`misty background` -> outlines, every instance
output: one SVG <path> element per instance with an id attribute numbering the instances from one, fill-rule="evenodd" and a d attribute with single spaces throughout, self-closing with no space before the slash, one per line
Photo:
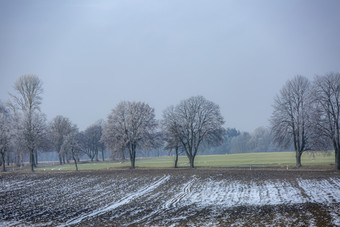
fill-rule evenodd
<path id="1" fill-rule="evenodd" d="M 226 122 L 225 126 L 244 131 L 251 131 L 260 126 L 268 126 L 272 110 L 273 99 L 287 80 L 298 74 L 303 75 L 311 79 L 317 74 L 340 71 L 340 1 L 333 0 L 321 1 L 310 0 L 288 1 L 125 1 L 82 1 L 0 0 L 0 100 L 7 101 L 15 80 L 23 74 L 35 74 L 42 80 L 44 89 L 42 109 L 49 121 L 57 115 L 68 116 L 81 130 L 100 119 L 105 119 L 112 109 L 122 100 L 145 102 L 155 108 L 157 120 L 161 118 L 163 110 L 168 106 L 177 104 L 182 100 L 198 94 L 220 105 L 222 114 Z"/>

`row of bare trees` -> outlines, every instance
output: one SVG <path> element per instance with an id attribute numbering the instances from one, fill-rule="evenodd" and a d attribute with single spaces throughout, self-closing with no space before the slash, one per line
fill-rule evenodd
<path id="1" fill-rule="evenodd" d="M 316 76 L 312 82 L 305 77 L 301 76 L 297 76 L 286 82 L 279 94 L 275 99 L 273 107 L 274 109 L 271 119 L 272 130 L 275 142 L 281 146 L 285 147 L 293 145 L 296 153 L 296 166 L 301 167 L 301 156 L 304 151 L 313 150 L 319 150 L 333 148 L 335 152 L 335 165 L 337 170 L 340 170 L 340 73 L 328 73 L 328 74 Z"/>
<path id="2" fill-rule="evenodd" d="M 99 151 L 104 161 L 104 145 L 116 155 L 125 158 L 124 152 L 128 153 L 131 163 L 131 167 L 135 169 L 136 152 L 163 147 L 165 141 L 167 149 L 175 149 L 177 156 L 179 150 L 184 151 L 190 162 L 190 166 L 194 168 L 194 160 L 202 144 L 217 145 L 222 142 L 225 131 L 222 126 L 224 122 L 220 112 L 219 106 L 201 96 L 192 97 L 166 109 L 160 122 L 155 119 L 154 109 L 147 104 L 140 102 L 121 102 L 114 108 L 105 123 L 101 122 L 92 125 L 82 132 L 67 117 L 57 116 L 48 124 L 45 115 L 40 111 L 42 88 L 42 83 L 36 75 L 24 75 L 16 81 L 14 87 L 15 93 L 11 95 L 11 99 L 8 105 L 0 104 L 0 152 L 2 165 L 5 169 L 5 157 L 13 154 L 17 155 L 18 164 L 22 163 L 23 155 L 28 153 L 32 172 L 38 163 L 38 150 L 55 151 L 58 155 L 60 164 L 69 163 L 69 160 L 73 160 L 76 166 L 80 156 L 86 154 L 91 161 L 98 161 Z"/>
<path id="3" fill-rule="evenodd" d="M 108 148 L 117 153 L 124 153 L 124 151 L 128 151 L 131 163 L 131 167 L 135 168 L 136 151 L 139 150 L 155 148 L 163 145 L 164 140 L 166 143 L 166 148 L 176 150 L 176 156 L 175 167 L 177 166 L 178 152 L 180 149 L 184 151 L 189 160 L 191 168 L 194 168 L 194 160 L 202 144 L 218 145 L 222 142 L 225 131 L 222 127 L 224 122 L 219 109 L 219 106 L 201 96 L 196 96 L 182 101 L 178 105 L 169 107 L 164 111 L 163 118 L 159 125 L 155 118 L 154 109 L 142 102 L 121 102 L 111 112 L 104 127 L 102 140 L 104 141 Z"/>
<path id="4" fill-rule="evenodd" d="M 32 171 L 37 167 L 38 161 L 38 151 L 55 151 L 58 155 L 60 164 L 69 163 L 69 159 L 74 161 L 77 169 L 77 164 L 80 156 L 86 154 L 90 159 L 98 161 L 98 154 L 100 151 L 104 162 L 104 144 L 101 140 L 102 132 L 102 122 L 98 122 L 90 126 L 84 131 L 80 132 L 76 125 L 71 122 L 67 117 L 61 116 L 57 116 L 49 123 L 47 123 L 45 115 L 41 112 L 40 107 L 42 99 L 41 95 L 43 91 L 42 87 L 42 83 L 38 77 L 34 75 L 24 75 L 17 79 L 14 85 L 14 93 L 10 94 L 11 100 L 6 104 L 0 103 L 0 151 L 2 170 L 5 171 L 5 163 L 15 162 L 17 166 L 22 166 L 24 155 L 29 154 L 30 167 Z"/>
<path id="5" fill-rule="evenodd" d="M 60 165 L 73 159 L 76 165 L 80 155 L 85 154 L 92 160 L 98 161 L 99 152 L 101 152 L 104 161 L 104 145 L 116 155 L 124 159 L 127 152 L 131 162 L 131 167 L 135 169 L 136 152 L 164 146 L 170 150 L 174 150 L 176 155 L 175 167 L 177 164 L 179 151 L 185 153 L 188 158 L 191 167 L 194 167 L 194 160 L 202 145 L 220 145 L 226 137 L 226 131 L 223 127 L 224 121 L 218 105 L 198 95 L 182 101 L 175 106 L 170 106 L 165 110 L 161 121 L 156 120 L 153 108 L 142 102 L 120 102 L 110 113 L 106 122 L 102 122 L 92 125 L 82 132 L 67 118 L 62 116 L 55 117 L 51 123 L 47 124 L 45 115 L 40 111 L 42 88 L 42 84 L 38 77 L 33 75 L 26 75 L 19 78 L 14 85 L 15 93 L 11 95 L 11 100 L 7 106 L 0 104 L 0 148 L 1 162 L 4 169 L 6 154 L 16 149 L 15 158 L 19 163 L 25 153 L 29 154 L 31 170 L 38 164 L 38 150 L 47 150 L 52 149 L 58 153 Z M 313 82 L 302 76 L 297 76 L 285 84 L 276 98 L 274 104 L 274 109 L 271 120 L 273 140 L 280 146 L 285 147 L 293 145 L 296 152 L 296 158 L 297 166 L 301 166 L 301 156 L 304 151 L 309 150 L 334 148 L 336 169 L 340 170 L 340 130 L 339 126 L 340 110 L 340 73 L 331 73 L 323 76 L 316 76 Z"/>
<path id="6" fill-rule="evenodd" d="M 52 149 L 58 153 L 59 161 L 60 165 L 68 163 L 71 158 L 74 162 L 78 171 L 77 163 L 82 155 L 87 155 L 92 163 L 94 160 L 99 161 L 99 152 L 101 152 L 103 162 L 105 160 L 104 155 L 104 144 L 101 140 L 102 132 L 102 122 L 98 122 L 89 126 L 83 131 L 79 131 L 76 125 L 72 124 L 70 120 L 66 117 L 60 115 L 55 117 L 52 121 L 49 126 L 48 133 L 48 137 L 49 141 L 53 148 Z"/>

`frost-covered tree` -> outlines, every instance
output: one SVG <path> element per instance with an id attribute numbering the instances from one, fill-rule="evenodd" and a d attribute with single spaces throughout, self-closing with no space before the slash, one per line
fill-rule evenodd
<path id="1" fill-rule="evenodd" d="M 136 149 L 147 149 L 155 146 L 156 132 L 157 123 L 155 119 L 154 109 L 147 104 L 140 102 L 129 102 L 123 101 L 116 106 L 108 117 L 106 124 L 104 125 L 102 139 L 110 150 L 114 150 L 125 149 L 129 152 L 131 167 L 135 169 Z"/>
<path id="2" fill-rule="evenodd" d="M 43 91 L 42 83 L 38 77 L 34 75 L 24 75 L 17 79 L 14 85 L 15 94 L 11 94 L 12 101 L 12 105 L 17 109 L 18 109 L 23 113 L 21 114 L 22 120 L 22 124 L 24 136 L 25 144 L 29 153 L 30 158 L 31 170 L 34 171 L 35 160 L 37 160 L 37 141 L 39 134 L 37 129 L 35 131 L 34 120 L 36 124 L 41 120 L 36 118 L 43 116 L 39 114 L 40 108 L 42 98 L 41 95 Z"/>
<path id="3" fill-rule="evenodd" d="M 263 127 L 257 127 L 251 135 L 251 140 L 250 138 L 249 144 L 252 152 L 266 152 L 273 151 L 272 141 L 272 136 L 270 131 L 271 130 Z"/>
<path id="4" fill-rule="evenodd" d="M 13 131 L 12 127 L 13 127 L 12 121 L 12 117 L 8 108 L 0 102 L 0 153 L 1 157 L 2 171 L 4 172 L 6 171 L 5 158 L 5 157 L 9 155 L 10 148 L 13 137 Z"/>
<path id="5" fill-rule="evenodd" d="M 295 76 L 292 80 L 288 80 L 281 90 L 279 94 L 274 101 L 274 110 L 272 114 L 271 121 L 272 131 L 274 140 L 279 146 L 288 147 L 293 144 L 296 154 L 296 166 L 301 167 L 301 157 L 302 153 L 311 148 L 309 143 L 311 132 L 310 125 L 311 96 L 310 89 L 311 85 L 308 79 L 302 76 Z"/>
<path id="6" fill-rule="evenodd" d="M 38 163 L 38 156 L 36 152 L 49 149 L 49 143 L 47 133 L 46 117 L 44 113 L 36 112 L 32 114 L 31 118 L 30 120 L 26 114 L 19 113 L 21 114 L 17 113 L 13 116 L 15 120 L 14 121 L 12 130 L 14 131 L 14 140 L 13 151 L 14 149 L 17 156 L 18 154 L 19 159 L 17 164 L 21 165 L 23 155 L 28 153 L 32 159 L 32 163 L 30 163 L 33 167 L 37 167 Z M 30 155 L 33 149 L 33 156 Z"/>
<path id="7" fill-rule="evenodd" d="M 250 145 L 249 141 L 251 140 L 251 136 L 249 132 L 243 132 L 239 135 L 237 136 L 232 138 L 230 148 L 230 153 L 246 153 L 250 152 Z"/>
<path id="8" fill-rule="evenodd" d="M 178 136 L 177 135 L 178 128 L 176 127 L 179 127 L 174 110 L 174 106 L 169 106 L 163 113 L 163 120 L 161 121 L 161 125 L 165 142 L 166 142 L 166 146 L 165 148 L 171 151 L 174 150 L 175 152 L 175 159 L 174 168 L 178 168 L 178 157 L 179 155 L 183 150 L 181 146 L 181 142 Z"/>
<path id="9" fill-rule="evenodd" d="M 78 170 L 78 161 L 83 149 L 81 141 L 81 136 L 78 129 L 74 124 L 72 127 L 72 128 L 71 132 L 66 135 L 63 141 L 63 143 L 61 147 L 61 153 L 63 153 L 72 158 L 75 164 L 76 170 L 77 172 Z"/>
<path id="10" fill-rule="evenodd" d="M 164 125 L 169 128 L 172 135 L 175 139 L 175 141 L 179 141 L 188 158 L 190 163 L 190 167 L 194 168 L 194 160 L 199 150 L 200 145 L 204 143 L 211 145 L 220 145 L 223 141 L 223 137 L 225 134 L 225 130 L 223 127 L 224 121 L 218 105 L 206 99 L 202 96 L 195 96 L 181 102 L 176 106 L 167 110 L 164 115 L 163 124 Z"/>
<path id="11" fill-rule="evenodd" d="M 65 164 L 65 159 L 67 159 L 67 155 L 61 151 L 62 146 L 64 142 L 68 135 L 72 132 L 73 128 L 71 121 L 66 117 L 59 115 L 54 118 L 50 124 L 50 140 L 54 147 L 54 150 L 58 153 L 60 165 Z"/>
<path id="12" fill-rule="evenodd" d="M 317 142 L 318 147 L 328 148 L 331 143 L 335 151 L 335 162 L 336 170 L 340 170 L 340 73 L 330 73 L 323 76 L 317 76 L 314 81 L 313 92 L 314 107 L 313 112 L 313 125 L 315 134 L 314 141 Z"/>
<path id="13" fill-rule="evenodd" d="M 102 140 L 101 142 L 102 132 L 102 128 L 101 124 L 97 123 L 88 127 L 84 132 L 84 134 L 86 141 L 84 141 L 85 148 L 84 151 L 89 157 L 93 162 L 94 157 L 96 161 L 100 161 L 98 159 L 98 152 L 101 151 L 103 160 L 104 162 L 104 148 Z"/>
<path id="14" fill-rule="evenodd" d="M 104 162 L 105 161 L 105 157 L 104 152 L 106 151 L 105 147 L 105 143 L 103 142 L 101 138 L 102 138 L 103 129 L 104 121 L 102 120 L 100 120 L 95 123 L 99 128 L 100 132 L 100 137 L 98 141 L 97 139 L 98 148 L 101 153 L 102 157 L 102 161 Z"/>

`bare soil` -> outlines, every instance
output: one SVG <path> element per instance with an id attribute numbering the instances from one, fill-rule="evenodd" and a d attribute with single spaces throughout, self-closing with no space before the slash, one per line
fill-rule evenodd
<path id="1" fill-rule="evenodd" d="M 0 226 L 142 226 L 227 226 L 251 226 L 256 225 L 263 226 L 267 225 L 278 226 L 340 226 L 340 173 L 329 169 L 294 169 L 290 170 L 274 168 L 251 169 L 229 168 L 203 168 L 193 169 L 182 168 L 178 169 L 124 169 L 92 171 L 68 172 L 4 173 L 0 175 Z"/>

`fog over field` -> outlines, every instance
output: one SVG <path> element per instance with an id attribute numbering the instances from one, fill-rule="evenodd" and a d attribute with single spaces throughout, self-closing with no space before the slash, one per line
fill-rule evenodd
<path id="1" fill-rule="evenodd" d="M 201 95 L 218 104 L 228 127 L 234 127 L 242 131 L 252 131 L 259 126 L 268 126 L 268 120 L 272 112 L 272 100 L 286 80 L 300 74 L 312 79 L 314 75 L 340 71 L 340 13 L 340 2 L 335 0 L 323 1 L 310 0 L 294 1 L 272 1 L 268 0 L 248 1 L 138 1 L 84 1 L 0 0 L 0 99 L 5 102 L 8 98 L 15 80 L 23 74 L 36 74 L 42 80 L 44 89 L 42 109 L 49 121 L 58 115 L 67 116 L 83 130 L 89 125 L 100 119 L 105 119 L 112 108 L 121 100 L 142 101 L 155 108 L 158 120 L 165 108 L 191 96 Z"/>
<path id="2" fill-rule="evenodd" d="M 0 0 L 0 226 L 340 226 L 340 0 L 210 0 L 114 0 Z"/>

